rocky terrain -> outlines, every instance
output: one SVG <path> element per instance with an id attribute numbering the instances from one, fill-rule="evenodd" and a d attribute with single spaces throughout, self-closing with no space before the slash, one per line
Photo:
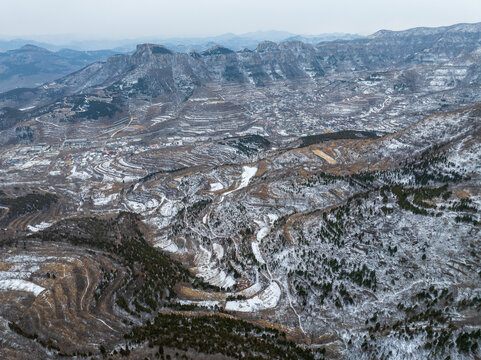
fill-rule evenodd
<path id="1" fill-rule="evenodd" d="M 0 94 L 0 177 L 0 245 L 0 355 L 6 358 L 35 358 L 322 359 L 468 359 L 481 357 L 481 261 L 481 190 L 481 25 L 462 24 L 444 28 L 422 28 L 399 32 L 382 31 L 366 38 L 309 45 L 298 41 L 260 44 L 255 51 L 237 52 L 218 46 L 201 53 L 176 53 L 160 45 L 141 44 L 133 55 L 117 55 L 41 87 Z"/>

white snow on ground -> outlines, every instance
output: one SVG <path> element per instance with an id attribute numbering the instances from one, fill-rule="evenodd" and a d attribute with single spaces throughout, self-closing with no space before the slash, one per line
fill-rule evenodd
<path id="1" fill-rule="evenodd" d="M 154 240 L 154 247 L 159 248 L 163 250 L 168 252 L 175 253 L 179 251 L 179 250 L 178 246 L 169 239 L 167 238 L 158 238 Z"/>
<path id="2" fill-rule="evenodd" d="M 42 223 L 32 226 L 33 225 L 28 225 L 27 228 L 32 232 L 37 232 L 45 229 L 51 226 L 52 224 L 53 223 L 44 222 L 40 222 Z"/>
<path id="3" fill-rule="evenodd" d="M 223 185 L 221 183 L 217 182 L 213 183 L 211 183 L 210 186 L 210 191 L 213 192 L 223 189 Z"/>
<path id="4" fill-rule="evenodd" d="M 277 305 L 281 295 L 281 290 L 279 286 L 276 282 L 271 282 L 271 284 L 263 291 L 254 297 L 246 300 L 228 301 L 226 303 L 225 309 L 229 311 L 252 312 L 273 308 Z"/>
<path id="5" fill-rule="evenodd" d="M 121 165 L 127 168 L 129 168 L 139 170 L 143 170 L 141 166 L 135 165 L 127 162 L 122 158 L 120 158 L 119 163 Z"/>
<path id="6" fill-rule="evenodd" d="M 46 289 L 29 281 L 24 280 L 20 279 L 6 279 L 4 280 L 0 280 L 0 290 L 13 291 L 23 291 L 30 292 L 37 296 Z"/>
<path id="7" fill-rule="evenodd" d="M 113 331 L 116 331 L 104 321 L 98 318 L 96 318 L 98 321 L 102 323 L 106 326 Z"/>
<path id="8" fill-rule="evenodd" d="M 2 259 L 2 262 L 14 263 L 18 263 L 22 264 L 27 263 L 35 263 L 44 262 L 55 259 L 59 259 L 58 258 L 51 256 L 40 256 L 20 255 L 15 255 Z"/>
<path id="9" fill-rule="evenodd" d="M 235 280 L 231 276 L 226 274 L 223 270 L 217 268 L 215 262 L 211 262 L 212 253 L 200 245 L 200 250 L 193 262 L 197 265 L 191 269 L 198 274 L 195 275 L 202 278 L 205 281 L 214 286 L 217 286 L 223 288 L 229 288 L 235 284 Z"/>
<path id="10" fill-rule="evenodd" d="M 245 166 L 243 168 L 243 172 L 240 187 L 239 185 L 238 189 L 241 189 L 247 186 L 248 186 L 249 183 L 252 177 L 254 177 L 257 172 L 257 167 L 253 167 Z"/>
<path id="11" fill-rule="evenodd" d="M 167 199 L 166 200 L 160 209 L 160 214 L 165 217 L 170 217 L 175 216 L 178 212 L 181 206 L 176 202 L 171 201 Z"/>
<path id="12" fill-rule="evenodd" d="M 126 204 L 129 208 L 131 210 L 135 212 L 136 213 L 141 213 L 147 210 L 145 205 L 142 203 L 136 201 L 126 200 Z"/>
<path id="13" fill-rule="evenodd" d="M 224 254 L 224 249 L 222 245 L 218 244 L 213 244 L 213 247 L 214 253 L 218 260 L 221 260 L 223 258 Z"/>
<path id="14" fill-rule="evenodd" d="M 133 182 L 138 180 L 143 176 L 123 176 L 121 179 L 121 181 L 126 182 Z"/>
<path id="15" fill-rule="evenodd" d="M 249 287 L 233 294 L 234 296 L 238 296 L 240 295 L 244 296 L 248 298 L 253 296 L 258 293 L 262 290 L 262 286 L 261 283 L 257 282 L 256 283 Z"/>
<path id="16" fill-rule="evenodd" d="M 255 220 L 257 221 L 254 221 L 260 226 L 260 230 L 257 233 L 256 237 L 257 241 L 261 241 L 269 232 L 270 231 L 270 227 L 266 224 L 263 222 Z"/>
<path id="17" fill-rule="evenodd" d="M 36 167 L 41 166 L 46 166 L 50 165 L 51 162 L 52 161 L 44 159 L 46 160 L 36 160 L 26 161 L 25 163 L 16 165 L 15 167 L 18 169 L 25 169 L 30 168 L 34 166 Z"/>
<path id="18" fill-rule="evenodd" d="M 4 265 L 12 264 L 4 271 L 0 271 L 0 290 L 20 290 L 29 291 L 28 289 L 32 288 L 31 284 L 27 279 L 31 277 L 33 272 L 35 272 L 41 269 L 37 264 L 33 264 L 29 262 L 24 262 L 25 257 L 13 256 L 2 260 Z M 39 290 L 41 293 L 42 290 L 33 287 L 33 289 Z M 25 284 L 30 285 L 25 287 Z M 21 261 L 17 263 L 18 259 Z M 32 284 L 32 285 L 36 286 L 38 285 Z"/>
<path id="19" fill-rule="evenodd" d="M 110 159 L 99 164 L 94 167 L 94 171 L 99 174 L 103 176 L 102 182 L 106 183 L 111 182 L 129 182 L 137 180 L 142 176 L 129 176 L 124 174 L 125 169 L 122 171 L 115 167 L 114 160 Z"/>
<path id="20" fill-rule="evenodd" d="M 376 114 L 382 111 L 385 107 L 385 106 L 390 104 L 391 102 L 392 97 L 388 95 L 388 96 L 384 101 L 379 107 L 371 107 L 368 112 L 363 114 L 358 117 L 363 118 L 364 118 L 368 116 L 373 113 Z"/>
<path id="21" fill-rule="evenodd" d="M 118 194 L 113 194 L 106 196 L 102 193 L 100 193 L 97 198 L 93 198 L 94 205 L 97 206 L 107 205 L 118 197 Z"/>
<path id="22" fill-rule="evenodd" d="M 267 221 L 255 220 L 254 221 L 260 228 L 260 229 L 257 233 L 256 238 L 259 242 L 265 237 L 266 237 L 269 232 L 271 227 L 278 218 L 278 216 L 274 214 L 269 214 L 267 215 L 268 219 Z"/>
<path id="23" fill-rule="evenodd" d="M 16 263 L 10 267 L 9 271 L 18 272 L 25 272 L 30 273 L 30 274 L 39 270 L 40 270 L 40 267 L 38 265 L 29 263 Z M 11 277 L 14 278 L 16 277 Z"/>
<path id="24" fill-rule="evenodd" d="M 259 246 L 262 239 L 266 237 L 270 231 L 272 224 L 277 220 L 278 216 L 274 214 L 267 214 L 268 219 L 267 221 L 253 220 L 260 228 L 256 235 L 256 241 L 252 242 L 251 246 L 252 246 L 253 253 L 256 259 L 260 264 L 264 264 L 265 262 L 261 254 Z"/>
<path id="25" fill-rule="evenodd" d="M 53 170 L 55 171 L 51 171 L 50 170 L 49 175 L 53 176 L 57 176 L 61 175 L 61 171 L 59 170 Z"/>
<path id="26" fill-rule="evenodd" d="M 31 276 L 31 272 L 27 271 L 0 271 L 0 280 L 4 280 L 18 278 L 25 279 L 30 277 Z"/>
<path id="27" fill-rule="evenodd" d="M 481 143 L 478 141 L 473 141 L 472 137 L 468 137 L 460 141 L 456 146 L 456 148 L 451 150 L 448 155 L 448 161 L 454 163 L 458 168 L 466 170 L 467 173 L 474 173 L 481 174 L 481 168 L 479 165 L 480 161 L 479 154 L 481 154 Z"/>
<path id="28" fill-rule="evenodd" d="M 182 305 L 196 305 L 198 306 L 212 308 L 216 306 L 220 306 L 220 303 L 217 301 L 207 301 L 209 300 L 204 301 L 200 301 L 184 300 L 178 300 L 178 304 L 179 303 Z"/>
<path id="29" fill-rule="evenodd" d="M 406 146 L 406 144 L 402 143 L 398 140 L 394 138 L 389 138 L 391 139 L 386 140 L 384 144 L 387 149 L 395 151 L 400 151 L 401 148 L 405 148 Z"/>
<path id="30" fill-rule="evenodd" d="M 407 359 L 411 360 L 420 359 L 425 359 L 430 358 L 429 351 L 424 349 L 425 340 L 425 336 L 421 335 L 416 335 L 412 338 L 407 340 L 390 334 L 390 335 L 377 339 L 378 346 L 385 349 L 389 349 L 390 353 L 390 359 Z M 362 341 L 360 341 L 357 346 L 358 351 L 353 351 L 347 354 L 346 359 L 351 360 L 356 360 L 360 359 L 359 353 L 363 354 L 363 350 L 358 347 Z M 454 357 L 457 359 L 466 359 L 469 357 Z M 342 336 L 346 339 L 349 335 Z M 369 357 L 361 357 L 364 359 Z"/>
<path id="31" fill-rule="evenodd" d="M 71 174 L 67 177 L 71 179 L 78 178 L 76 179 L 86 180 L 90 178 L 92 176 L 86 172 L 77 172 L 77 166 L 73 166 L 71 173 Z"/>
<path id="32" fill-rule="evenodd" d="M 32 274 L 34 272 L 39 270 L 39 267 L 35 265 L 31 265 L 33 266 L 26 267 L 14 266 L 9 269 L 9 271 L 0 271 L 0 280 L 13 279 L 25 279 L 29 278 Z M 16 264 L 19 265 L 21 264 Z"/>
<path id="33" fill-rule="evenodd" d="M 257 172 L 257 167 L 255 167 L 243 166 L 243 172 L 241 176 L 241 182 L 239 186 L 235 189 L 224 193 L 224 195 L 227 195 L 231 193 L 241 189 L 247 187 L 252 177 L 254 177 Z"/>
<path id="34" fill-rule="evenodd" d="M 127 200 L 126 201 L 126 205 L 133 211 L 137 213 L 142 214 L 148 215 L 152 212 L 156 210 L 160 204 L 158 200 L 154 198 L 150 198 L 147 202 L 143 203 L 137 201 Z"/>
<path id="35" fill-rule="evenodd" d="M 260 252 L 259 246 L 259 242 L 255 241 L 254 241 L 250 244 L 252 244 L 252 250 L 254 255 L 256 259 L 259 263 L 260 265 L 265 264 L 265 262 Z"/>
<path id="36" fill-rule="evenodd" d="M 278 218 L 278 215 L 274 214 L 269 214 L 267 215 L 272 225 Z"/>
<path id="37" fill-rule="evenodd" d="M 23 112 L 24 111 L 30 110 L 35 108 L 35 106 L 31 106 L 27 107 L 18 109 Z"/>

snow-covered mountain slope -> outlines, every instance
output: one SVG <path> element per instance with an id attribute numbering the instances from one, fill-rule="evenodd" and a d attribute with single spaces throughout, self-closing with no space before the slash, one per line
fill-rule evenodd
<path id="1" fill-rule="evenodd" d="M 203 53 L 178 54 L 158 45 L 140 45 L 135 54 L 110 58 L 106 63 L 96 63 L 45 88 L 3 95 L 3 104 L 25 103 L 34 109 L 3 108 L 0 158 L 0 340 L 0 357 L 23 358 L 25 352 L 39 358 L 78 357 L 184 358 L 339 359 L 468 359 L 480 357 L 481 239 L 481 100 L 477 25 L 437 29 L 416 29 L 399 33 L 383 32 L 369 38 L 313 46 L 295 42 L 261 44 L 256 51 L 233 52 L 218 46 Z M 312 61 L 320 64 L 324 74 L 317 73 Z"/>

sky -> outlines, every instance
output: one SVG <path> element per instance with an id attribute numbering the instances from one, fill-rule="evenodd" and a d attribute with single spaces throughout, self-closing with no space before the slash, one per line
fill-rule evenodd
<path id="1" fill-rule="evenodd" d="M 441 26 L 464 22 L 481 22 L 481 0 L 289 0 L 87 0 L 0 0 L 0 37 L 29 37 L 33 39 L 48 35 L 63 37 L 68 36 L 73 39 L 94 40 L 108 39 L 113 40 L 147 37 L 201 37 L 232 33 L 239 34 L 262 30 L 279 30 L 299 34 L 313 35 L 337 32 L 367 35 L 381 29 L 400 30 L 420 26 Z"/>

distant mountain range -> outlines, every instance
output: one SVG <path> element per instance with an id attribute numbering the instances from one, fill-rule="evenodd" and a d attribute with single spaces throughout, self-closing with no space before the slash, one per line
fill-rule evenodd
<path id="1" fill-rule="evenodd" d="M 442 89 L 465 86 L 478 95 L 477 88 L 481 82 L 481 67 L 479 63 L 481 24 L 460 24 L 449 27 L 433 29 L 422 28 L 399 32 L 382 31 L 361 39 L 324 42 L 315 45 L 293 40 L 277 43 L 270 41 L 261 42 L 254 50 L 235 51 L 219 45 L 214 46 L 202 52 L 176 52 L 162 45 L 141 44 L 133 54 L 119 54 L 109 57 L 106 61 L 96 62 L 45 85 L 32 88 L 20 88 L 0 94 L 0 108 L 11 109 L 0 115 L 1 128 L 10 128 L 25 119 L 52 111 L 50 104 L 63 108 L 71 106 L 75 113 L 80 107 L 85 95 L 103 96 L 88 113 L 80 112 L 78 116 L 107 117 L 119 111 L 125 113 L 133 110 L 131 104 L 134 98 L 140 102 L 161 99 L 175 108 L 180 108 L 195 93 L 211 85 L 232 87 L 249 94 L 263 87 L 269 88 L 281 82 L 294 83 L 307 80 L 310 87 L 329 78 L 333 79 L 339 76 L 354 76 L 373 83 L 390 71 L 399 71 L 387 92 L 411 92 L 426 88 L 438 87 Z M 28 57 L 22 51 L 59 60 L 57 66 L 67 72 L 67 64 L 93 61 L 86 54 L 70 51 L 70 61 L 66 61 L 65 51 L 55 53 L 29 46 L 21 49 L 18 56 L 33 69 L 43 63 L 27 62 Z M 437 69 L 447 64 L 451 64 L 449 69 Z M 20 110 L 36 108 L 32 112 Z M 80 62 L 75 55 L 84 57 Z M 106 54 L 94 52 L 100 57 Z M 46 67 L 50 60 L 45 60 Z"/>
<path id="2" fill-rule="evenodd" d="M 221 45 L 237 51 L 247 48 L 251 50 L 255 49 L 258 43 L 265 40 L 277 42 L 289 40 L 298 40 L 312 44 L 316 44 L 323 41 L 342 40 L 348 40 L 362 37 L 356 34 L 336 33 L 332 33 L 317 35 L 300 35 L 282 31 L 258 31 L 238 35 L 230 33 L 208 37 L 179 37 L 173 38 L 151 37 L 117 40 L 77 40 L 52 38 L 38 39 L 10 39 L 4 40 L 0 35 L 0 51 L 5 51 L 17 49 L 25 45 L 29 44 L 44 48 L 53 51 L 57 51 L 66 48 L 82 51 L 107 49 L 119 52 L 134 52 L 138 43 L 153 43 L 162 44 L 177 52 L 186 52 L 194 50 L 203 51 L 214 45 Z"/>
<path id="3" fill-rule="evenodd" d="M 113 54 L 134 52 L 138 43 L 161 43 L 175 52 L 184 53 L 192 51 L 204 51 L 216 45 L 220 45 L 236 51 L 247 49 L 254 50 L 259 43 L 266 40 L 278 42 L 289 40 L 297 40 L 312 44 L 316 44 L 323 41 L 358 38 L 358 35 L 344 34 L 337 33 L 314 36 L 304 36 L 278 31 L 260 31 L 241 35 L 229 34 L 205 38 L 144 39 L 109 41 L 85 41 L 69 42 L 62 45 L 51 43 L 19 39 L 4 41 L 0 41 L 0 51 L 6 51 L 0 54 L 0 92 L 27 87 L 34 87 L 52 81 L 98 61 L 104 61 Z"/>
<path id="4" fill-rule="evenodd" d="M 15 89 L 35 87 L 54 80 L 84 68 L 81 72 L 59 82 L 69 82 L 72 78 L 83 90 L 86 85 L 112 85 L 120 79 L 119 74 L 135 76 L 135 78 L 157 79 L 159 67 L 168 69 L 169 79 L 162 75 L 160 81 L 168 88 L 178 80 L 173 78 L 171 66 L 180 66 L 178 71 L 196 84 L 200 79 L 226 78 L 223 80 L 243 82 L 250 78 L 257 86 L 278 77 L 283 78 L 322 76 L 324 72 L 379 69 L 403 63 L 407 64 L 440 62 L 477 49 L 479 45 L 480 24 L 458 24 L 452 26 L 436 28 L 417 28 L 399 32 L 383 30 L 366 37 L 348 34 L 328 34 L 316 36 L 295 35 L 287 32 L 271 31 L 254 32 L 241 35 L 227 34 L 209 38 L 182 38 L 147 41 L 150 44 L 162 44 L 162 46 L 136 46 L 140 41 L 126 40 L 111 42 L 77 42 L 68 45 L 79 48 L 90 46 L 94 48 L 101 47 L 114 49 L 89 51 L 66 49 L 53 51 L 32 45 L 25 45 L 19 49 L 0 53 L 0 93 Z M 208 64 L 209 55 L 222 54 L 227 55 L 217 64 Z M 147 81 L 146 86 L 156 94 L 159 83 Z M 63 89 L 61 94 L 79 91 L 70 89 Z M 138 64 L 147 61 L 148 65 L 138 68 Z M 127 80 L 125 85 L 129 87 L 133 84 Z M 107 59 L 116 54 L 124 55 Z M 197 60 L 201 53 L 204 60 Z M 106 64 L 92 64 L 100 61 Z M 18 41 L 9 43 L 19 45 Z M 150 85 L 157 89 L 150 89 Z M 173 58 L 177 59 L 171 64 Z"/>
<path id="5" fill-rule="evenodd" d="M 103 61 L 117 52 L 110 50 L 88 51 L 80 51 L 68 49 L 64 49 L 54 52 L 32 45 L 25 45 L 18 49 L 0 53 L 0 92 L 11 90 L 16 88 L 31 87 L 40 85 L 76 71 L 94 62 Z"/>

